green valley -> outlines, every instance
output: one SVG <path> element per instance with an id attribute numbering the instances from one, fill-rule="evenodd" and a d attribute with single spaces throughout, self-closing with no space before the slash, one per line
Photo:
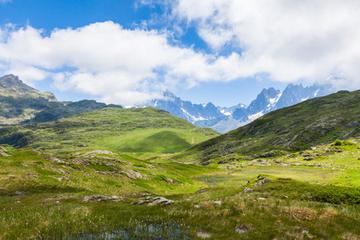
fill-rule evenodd
<path id="1" fill-rule="evenodd" d="M 212 130 L 195 126 L 164 111 L 151 108 L 126 108 L 104 105 L 98 108 L 76 111 L 43 121 L 30 121 L 7 124 L 0 129 L 0 239 L 345 239 L 349 240 L 360 239 L 360 170 L 359 91 L 338 93 L 304 102 L 294 106 L 272 112 L 247 125 L 222 136 Z"/>

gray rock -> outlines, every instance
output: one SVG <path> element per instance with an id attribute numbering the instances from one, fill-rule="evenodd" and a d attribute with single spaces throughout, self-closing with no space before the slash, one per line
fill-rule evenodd
<path id="1" fill-rule="evenodd" d="M 311 156 L 307 156 L 303 158 L 305 161 L 310 161 L 314 159 L 315 158 Z"/>
<path id="2" fill-rule="evenodd" d="M 245 189 L 244 187 L 243 193 L 248 193 L 253 192 L 253 189 L 251 188 L 246 187 Z"/>
<path id="3" fill-rule="evenodd" d="M 106 150 L 94 150 L 89 152 L 88 152 L 83 155 L 88 156 L 89 156 L 93 157 L 99 154 L 102 155 L 113 155 L 113 152 Z"/>
<path id="4" fill-rule="evenodd" d="M 142 174 L 136 171 L 130 169 L 122 172 L 123 173 L 129 178 L 134 180 L 137 179 L 142 179 L 145 177 Z"/>
<path id="5" fill-rule="evenodd" d="M 198 233 L 196 234 L 198 238 L 205 239 L 211 238 L 211 234 L 207 233 L 208 232 L 198 231 L 200 232 L 196 232 Z"/>
<path id="6" fill-rule="evenodd" d="M 4 148 L 0 147 L 0 157 L 9 157 L 10 156 L 6 151 Z"/>
<path id="7" fill-rule="evenodd" d="M 117 202 L 121 200 L 122 199 L 118 196 L 113 196 L 97 195 L 89 195 L 91 196 L 86 196 L 83 198 L 83 202 L 104 202 L 108 201 Z"/>
<path id="8" fill-rule="evenodd" d="M 239 234 L 244 234 L 248 232 L 250 230 L 249 227 L 243 224 L 240 225 L 235 228 L 235 232 Z"/>
<path id="9" fill-rule="evenodd" d="M 149 206 L 162 205 L 169 205 L 173 203 L 173 201 L 161 196 L 149 196 L 149 195 L 142 198 L 136 202 L 134 203 L 137 205 L 145 205 L 145 204 Z"/>
<path id="10" fill-rule="evenodd" d="M 257 179 L 257 181 L 254 186 L 261 186 L 265 184 L 270 183 L 271 181 L 270 179 L 263 176 L 259 175 Z"/>

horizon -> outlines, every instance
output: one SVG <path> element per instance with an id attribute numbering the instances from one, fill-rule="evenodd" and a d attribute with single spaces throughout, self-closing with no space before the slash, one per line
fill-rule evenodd
<path id="1" fill-rule="evenodd" d="M 14 73 L 27 83 L 43 91 L 51 91 L 61 100 L 95 99 L 99 101 L 124 105 L 133 105 L 155 98 L 165 90 L 169 90 L 181 98 L 197 103 L 211 102 L 218 106 L 232 106 L 241 103 L 248 105 L 262 89 L 271 87 L 282 90 L 290 83 L 307 85 L 318 84 L 330 84 L 337 89 L 358 89 L 360 84 L 357 74 L 357 54 L 356 39 L 360 38 L 360 32 L 352 28 L 349 23 L 357 23 L 358 19 L 350 14 L 357 6 L 356 2 L 339 3 L 335 1 L 325 6 L 302 3 L 302 9 L 298 9 L 295 3 L 284 6 L 275 1 L 271 12 L 256 3 L 229 1 L 200 1 L 193 5 L 187 0 L 176 1 L 128 0 L 119 2 L 114 0 L 76 2 L 67 0 L 63 1 L 44 1 L 40 2 L 12 0 L 2 0 L 0 4 L 0 74 Z M 250 15 L 245 9 L 255 9 L 261 12 L 266 18 Z M 295 11 L 297 15 L 282 14 L 280 22 L 273 20 L 285 9 L 290 11 Z M 238 17 L 231 12 L 233 8 L 244 9 Z M 274 41 L 274 30 L 278 33 L 278 41 Z M 268 21 L 273 21 L 273 27 L 268 25 Z M 257 26 L 249 31 L 248 26 Z M 322 30 L 323 25 L 327 26 L 327 30 Z M 299 20 L 301 25 L 294 25 Z M 331 13 L 333 21 L 329 22 Z M 84 38 L 89 40 L 84 44 Z"/>

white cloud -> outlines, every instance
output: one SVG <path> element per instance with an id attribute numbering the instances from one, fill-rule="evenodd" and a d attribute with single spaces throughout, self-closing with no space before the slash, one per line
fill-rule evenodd
<path id="1" fill-rule="evenodd" d="M 80 91 L 100 100 L 127 105 L 135 104 L 159 95 L 160 91 L 181 86 L 191 87 L 206 81 L 230 81 L 248 77 L 267 75 L 274 80 L 285 82 L 305 81 L 323 83 L 332 83 L 341 88 L 360 88 L 360 17 L 360 2 L 356 0 L 305 0 L 301 1 L 295 0 L 179 0 L 166 2 L 172 8 L 171 25 L 177 29 L 185 23 L 195 24 L 199 34 L 213 49 L 213 54 L 206 54 L 187 47 L 176 46 L 170 41 L 172 33 L 139 29 L 124 29 L 121 25 L 111 22 L 94 23 L 80 28 L 57 29 L 48 34 L 29 26 L 19 29 L 10 24 L 0 29 L 0 73 L 15 73 L 29 83 L 45 79 L 53 79 L 55 86 L 64 90 Z M 235 50 L 227 56 L 218 55 L 226 44 L 242 51 Z M 138 4 L 150 4 L 154 0 L 143 0 Z"/>
<path id="2" fill-rule="evenodd" d="M 190 48 L 177 47 L 169 43 L 168 36 L 163 33 L 138 29 L 130 30 L 123 28 L 119 25 L 112 22 L 103 22 L 91 24 L 81 28 L 73 29 L 57 29 L 46 36 L 41 30 L 30 27 L 18 29 L 3 27 L 0 42 L 0 58 L 2 73 L 10 72 L 18 75 L 27 82 L 42 80 L 46 78 L 52 78 L 56 86 L 65 90 L 71 89 L 83 92 L 104 101 L 128 105 L 137 103 L 158 95 L 160 91 L 181 85 L 192 86 L 204 81 L 212 81 L 219 80 L 228 81 L 240 76 L 237 68 L 239 57 L 236 53 L 228 57 L 215 58 L 212 56 L 197 52 Z"/>
<path id="3" fill-rule="evenodd" d="M 173 6 L 173 15 L 179 19 L 189 23 L 196 23 L 199 35 L 216 51 L 226 44 L 243 49 L 239 61 L 240 74 L 250 76 L 260 73 L 268 73 L 273 80 L 292 82 L 300 80 L 332 83 L 341 88 L 360 88 L 360 27 L 360 0 L 305 0 L 301 1 L 295 0 L 255 0 L 251 1 L 245 0 L 177 0 Z"/>

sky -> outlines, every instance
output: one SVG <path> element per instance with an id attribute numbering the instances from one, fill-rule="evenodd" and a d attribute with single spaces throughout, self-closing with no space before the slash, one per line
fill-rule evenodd
<path id="1" fill-rule="evenodd" d="M 360 0 L 252 0 L 118 0 L 0 0 L 0 74 L 16 74 L 25 82 L 40 89 L 54 92 L 60 100 L 94 99 L 105 102 L 126 105 L 140 104 L 153 98 L 160 97 L 163 91 L 168 90 L 183 98 L 198 103 L 212 102 L 221 106 L 231 106 L 240 103 L 248 104 L 263 88 L 270 87 L 282 89 L 289 83 L 318 84 L 331 84 L 337 89 L 360 89 L 360 27 Z"/>

